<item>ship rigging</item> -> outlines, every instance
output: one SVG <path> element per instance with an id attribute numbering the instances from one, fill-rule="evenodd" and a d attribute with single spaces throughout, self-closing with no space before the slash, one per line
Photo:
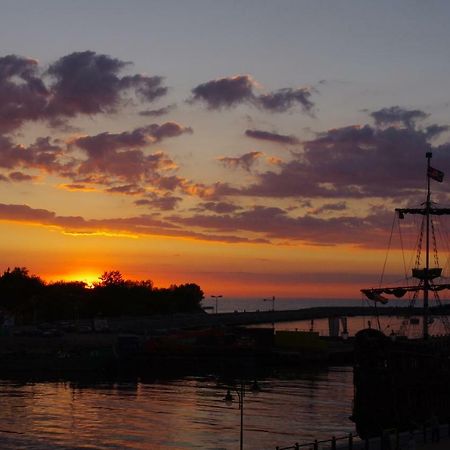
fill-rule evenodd
<path id="1" fill-rule="evenodd" d="M 427 151 L 427 192 L 426 201 L 418 208 L 396 208 L 395 211 L 399 220 L 404 219 L 406 215 L 419 215 L 423 217 L 417 242 L 417 248 L 415 266 L 412 270 L 412 277 L 420 281 L 413 286 L 406 283 L 402 286 L 361 289 L 362 293 L 370 300 L 384 304 L 388 302 L 386 295 L 392 295 L 397 298 L 402 298 L 406 293 L 411 293 L 410 305 L 414 306 L 418 296 L 419 292 L 423 292 L 423 303 L 422 311 L 423 319 L 422 334 L 424 339 L 428 339 L 430 335 L 429 327 L 430 323 L 430 292 L 434 296 L 437 306 L 443 306 L 438 293 L 443 290 L 450 289 L 450 283 L 436 283 L 435 280 L 442 277 L 442 269 L 439 265 L 433 216 L 450 215 L 450 208 L 439 208 L 431 199 L 431 180 L 442 182 L 445 174 L 431 166 L 432 153 Z M 450 333 L 450 325 L 447 315 L 442 315 L 441 317 L 446 333 Z M 425 265 L 421 268 L 421 256 L 423 241 L 425 241 Z M 433 245 L 434 264 L 431 268 L 430 254 L 431 250 L 431 241 Z"/>

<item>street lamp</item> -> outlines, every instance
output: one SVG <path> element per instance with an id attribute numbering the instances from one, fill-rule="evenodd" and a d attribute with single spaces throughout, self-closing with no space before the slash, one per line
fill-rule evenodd
<path id="1" fill-rule="evenodd" d="M 272 298 L 264 298 L 263 301 L 271 301 L 272 303 L 272 313 L 276 312 L 275 311 L 275 296 L 272 296 Z M 272 315 L 272 327 L 275 332 L 275 325 L 274 318 Z"/>
<path id="2" fill-rule="evenodd" d="M 218 311 L 218 298 L 222 298 L 222 295 L 210 295 L 212 296 L 210 297 L 215 299 L 215 312 L 217 315 Z"/>
<path id="3" fill-rule="evenodd" d="M 238 397 L 238 404 L 240 412 L 240 450 L 243 450 L 243 433 L 244 429 L 243 425 L 244 413 L 244 400 L 246 393 L 245 381 L 241 380 L 239 387 L 234 386 L 231 388 L 228 388 L 224 400 L 227 405 L 231 406 L 233 402 L 233 396 L 231 392 L 232 389 L 235 391 Z M 256 380 L 254 380 L 250 389 L 252 393 L 256 394 L 261 391 L 261 389 Z"/>
<path id="4" fill-rule="evenodd" d="M 272 312 L 276 311 L 275 310 L 275 296 L 272 296 L 272 298 L 264 298 L 263 301 L 271 301 L 272 303 Z"/>

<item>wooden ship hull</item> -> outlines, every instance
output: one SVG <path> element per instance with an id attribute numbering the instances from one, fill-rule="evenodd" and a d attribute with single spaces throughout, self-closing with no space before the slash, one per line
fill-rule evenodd
<path id="1" fill-rule="evenodd" d="M 383 435 L 383 431 L 390 429 L 405 431 L 419 428 L 428 423 L 434 415 L 440 423 L 448 423 L 450 419 L 450 411 L 448 403 L 450 399 L 450 336 L 425 339 L 398 339 L 394 341 L 377 330 L 367 329 L 359 332 L 355 337 L 354 386 L 354 399 L 352 419 L 355 423 L 358 434 L 363 438 Z"/>

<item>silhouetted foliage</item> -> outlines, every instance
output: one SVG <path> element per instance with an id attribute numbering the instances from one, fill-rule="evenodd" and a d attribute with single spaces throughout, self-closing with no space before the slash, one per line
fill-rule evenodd
<path id="1" fill-rule="evenodd" d="M 120 272 L 116 270 L 104 272 L 100 278 L 100 282 L 89 288 L 85 282 L 70 282 L 60 281 L 52 283 L 46 283 L 35 275 L 30 275 L 28 269 L 21 267 L 17 267 L 12 270 L 8 268 L 0 278 L 0 308 L 10 312 L 15 315 L 18 322 L 27 323 L 58 320 L 70 320 L 80 318 L 90 318 L 98 316 L 107 317 L 129 315 L 144 315 L 202 311 L 200 303 L 204 296 L 200 287 L 192 283 L 173 285 L 168 288 L 155 288 L 151 280 L 136 281 L 125 280 Z"/>
<path id="2" fill-rule="evenodd" d="M 17 315 L 23 316 L 25 321 L 31 321 L 36 319 L 37 309 L 37 303 L 44 292 L 45 284 L 39 277 L 29 275 L 29 271 L 24 267 L 15 267 L 12 271 L 9 267 L 0 278 L 0 307 Z"/>
<path id="3" fill-rule="evenodd" d="M 125 280 L 124 280 L 122 275 L 119 271 L 115 270 L 113 271 L 105 271 L 100 277 L 100 283 L 95 284 L 98 286 L 105 287 L 115 286 L 114 287 L 118 286 L 122 286 L 125 284 Z"/>

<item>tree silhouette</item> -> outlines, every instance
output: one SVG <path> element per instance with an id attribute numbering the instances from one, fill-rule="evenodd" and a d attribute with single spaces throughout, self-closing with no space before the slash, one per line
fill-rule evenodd
<path id="1" fill-rule="evenodd" d="M 188 283 L 180 285 L 173 285 L 168 288 L 155 288 L 151 280 L 136 281 L 125 280 L 120 272 L 116 270 L 104 272 L 92 289 L 87 289 L 86 283 L 78 281 L 72 282 L 60 281 L 46 284 L 42 279 L 34 275 L 30 275 L 28 269 L 24 267 L 15 267 L 12 271 L 8 268 L 0 277 L 0 308 L 15 314 L 18 323 L 34 323 L 38 321 L 70 320 L 76 318 L 91 318 L 101 315 L 105 317 L 130 316 L 138 316 L 182 312 L 202 312 L 200 303 L 203 298 L 203 292 L 199 286 L 193 283 Z"/>
<path id="2" fill-rule="evenodd" d="M 101 282 L 97 284 L 102 287 L 113 286 L 122 286 L 126 284 L 126 283 L 120 271 L 114 270 L 112 271 L 106 271 L 99 277 L 100 281 Z"/>

